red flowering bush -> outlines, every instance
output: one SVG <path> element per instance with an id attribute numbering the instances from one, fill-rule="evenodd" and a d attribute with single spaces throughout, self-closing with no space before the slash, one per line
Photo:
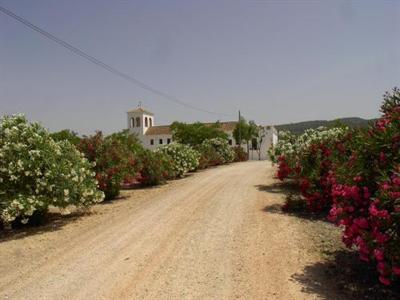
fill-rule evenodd
<path id="1" fill-rule="evenodd" d="M 396 88 L 390 93 L 385 93 L 384 102 L 381 108 L 383 115 L 375 124 L 365 131 L 361 131 L 354 141 L 351 158 L 338 169 L 332 188 L 332 194 L 334 203 L 330 212 L 329 219 L 344 227 L 343 240 L 348 247 L 357 247 L 361 259 L 376 264 L 380 281 L 387 286 L 393 278 L 400 276 L 400 146 L 400 91 Z"/>
<path id="2" fill-rule="evenodd" d="M 362 260 L 375 264 L 382 284 L 389 285 L 393 279 L 400 277 L 400 90 L 396 88 L 391 92 L 385 94 L 383 103 L 381 107 L 382 117 L 368 128 L 345 132 L 317 133 L 310 131 L 297 138 L 289 135 L 280 142 L 271 156 L 278 165 L 277 175 L 279 179 L 294 178 L 297 183 L 306 204 L 307 209 L 313 211 L 320 211 L 330 207 L 328 219 L 343 227 L 343 241 L 347 247 L 357 249 Z"/>
<path id="3" fill-rule="evenodd" d="M 118 196 L 121 188 L 121 185 L 125 177 L 132 174 L 136 174 L 139 164 L 135 153 L 130 149 L 129 144 L 122 135 L 114 135 L 104 138 L 101 132 L 97 132 L 95 135 L 83 138 L 78 147 L 84 154 L 88 160 L 95 163 L 94 170 L 96 174 L 96 178 L 99 183 L 99 187 L 105 194 L 105 199 L 112 199 Z"/>
<path id="4" fill-rule="evenodd" d="M 304 200 L 305 206 L 309 211 L 316 212 L 324 211 L 329 209 L 332 202 L 331 191 L 332 179 L 334 174 L 335 164 L 340 161 L 344 157 L 343 144 L 346 140 L 348 128 L 334 128 L 328 129 L 324 128 L 320 128 L 316 130 L 308 130 L 303 134 L 297 137 L 287 133 L 281 134 L 281 139 L 270 155 L 278 165 L 277 177 L 281 180 L 288 178 L 294 179 L 300 190 Z M 284 207 L 292 207 L 289 203 Z M 296 204 L 296 207 L 300 206 Z"/>
<path id="5" fill-rule="evenodd" d="M 166 180 L 175 178 L 176 176 L 173 167 L 173 163 L 170 157 L 160 152 L 155 152 L 148 150 L 143 150 L 140 154 L 141 168 L 136 178 L 139 183 L 145 186 L 150 186 L 162 184 L 166 182 Z"/>
<path id="6" fill-rule="evenodd" d="M 278 161 L 279 162 L 278 166 L 277 177 L 281 180 L 283 181 L 284 179 L 288 178 L 292 171 L 292 170 L 287 164 L 285 156 L 281 155 L 283 156 L 279 156 Z"/>

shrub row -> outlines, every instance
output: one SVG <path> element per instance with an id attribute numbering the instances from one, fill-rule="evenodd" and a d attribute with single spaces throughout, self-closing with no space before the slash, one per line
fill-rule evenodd
<path id="1" fill-rule="evenodd" d="M 206 140 L 195 149 L 188 145 L 174 143 L 160 147 L 155 151 L 145 150 L 135 136 L 125 131 L 106 136 L 99 132 L 91 136 L 80 137 L 74 132 L 66 130 L 51 134 L 37 123 L 29 123 L 23 115 L 5 116 L 0 122 L 0 224 L 26 222 L 37 217 L 44 217 L 50 206 L 62 208 L 72 205 L 79 207 L 87 207 L 104 199 L 113 199 L 118 196 L 123 185 L 140 184 L 146 186 L 162 184 L 167 180 L 184 176 L 188 172 L 194 171 L 200 168 L 232 162 L 235 158 L 235 154 L 225 139 L 217 138 Z"/>
<path id="2" fill-rule="evenodd" d="M 379 275 L 380 282 L 387 285 L 400 276 L 400 91 L 396 88 L 391 92 L 385 94 L 383 103 L 381 107 L 382 116 L 367 129 L 351 130 L 344 128 L 310 131 L 299 137 L 294 136 L 284 133 L 277 147 L 273 151 L 272 156 L 279 165 L 277 174 L 280 179 L 291 178 L 295 179 L 304 198 L 305 206 L 312 211 L 329 211 L 328 219 L 343 227 L 342 238 L 347 247 L 357 249 L 362 260 L 375 264 Z"/>

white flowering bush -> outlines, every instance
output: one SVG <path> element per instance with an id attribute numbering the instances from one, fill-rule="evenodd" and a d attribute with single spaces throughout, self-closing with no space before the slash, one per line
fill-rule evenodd
<path id="1" fill-rule="evenodd" d="M 20 218 L 22 223 L 27 223 L 32 215 L 45 213 L 50 205 L 56 207 L 64 208 L 70 205 L 74 205 L 78 207 L 86 207 L 103 200 L 103 193 L 97 190 L 97 183 L 91 170 L 92 166 L 75 147 L 67 141 L 55 142 L 51 137 L 48 131 L 36 123 L 28 123 L 23 115 L 4 116 L 0 121 L 0 221 L 8 223 Z"/>
<path id="2" fill-rule="evenodd" d="M 278 162 L 278 158 L 283 155 L 286 156 L 290 156 L 294 154 L 295 152 L 296 140 L 297 136 L 293 134 L 288 131 L 280 131 L 278 135 L 278 143 L 273 147 L 271 147 L 268 151 L 269 156 L 272 162 L 276 163 Z"/>
<path id="3" fill-rule="evenodd" d="M 172 168 L 177 177 L 181 177 L 187 172 L 196 170 L 199 164 L 200 153 L 187 145 L 176 143 L 170 143 L 172 144 L 165 145 L 157 148 L 156 152 L 164 154 L 171 158 Z"/>
<path id="4" fill-rule="evenodd" d="M 269 150 L 269 154 L 272 161 L 276 163 L 279 161 L 279 157 L 284 157 L 288 161 L 294 161 L 297 157 L 301 156 L 306 155 L 313 149 L 313 145 L 329 143 L 331 142 L 340 140 L 348 131 L 348 128 L 335 127 L 333 128 L 320 127 L 316 129 L 308 129 L 301 135 L 297 136 L 287 131 L 283 131 L 279 132 L 279 139 L 277 145 Z"/>
<path id="5" fill-rule="evenodd" d="M 215 152 L 217 155 L 219 161 L 220 162 L 215 164 L 222 164 L 229 163 L 233 161 L 235 157 L 235 153 L 231 146 L 228 143 L 226 139 L 220 138 L 211 138 L 213 139 L 208 139 L 203 142 L 200 147 L 202 153 L 208 153 Z"/>

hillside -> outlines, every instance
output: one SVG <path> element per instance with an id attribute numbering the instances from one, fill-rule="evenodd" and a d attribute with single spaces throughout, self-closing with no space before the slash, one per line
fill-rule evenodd
<path id="1" fill-rule="evenodd" d="M 347 118 L 341 118 L 334 120 L 321 120 L 307 121 L 295 123 L 285 124 L 275 126 L 278 131 L 285 130 L 289 131 L 296 134 L 302 134 L 306 129 L 315 128 L 313 129 L 323 126 L 327 127 L 332 126 L 338 123 L 341 123 L 348 126 L 352 128 L 359 128 L 367 126 L 369 122 L 375 121 L 372 119 L 370 120 L 356 117 L 351 117 Z"/>

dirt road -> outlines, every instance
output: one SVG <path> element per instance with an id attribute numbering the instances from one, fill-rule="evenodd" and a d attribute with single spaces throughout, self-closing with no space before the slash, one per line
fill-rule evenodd
<path id="1" fill-rule="evenodd" d="M 234 164 L 200 172 L 158 188 L 125 192 L 126 198 L 111 203 L 96 206 L 93 213 L 61 224 L 57 223 L 36 232 L 22 233 L 0 241 L 0 299 L 314 299 L 318 296 L 304 291 L 302 285 L 293 278 L 293 274 L 301 274 L 306 265 L 316 262 L 315 256 L 308 249 L 308 241 L 301 224 L 284 214 L 269 212 L 264 207 L 282 204 L 283 196 L 268 188 L 274 181 L 272 167 L 266 162 L 248 162 Z"/>

